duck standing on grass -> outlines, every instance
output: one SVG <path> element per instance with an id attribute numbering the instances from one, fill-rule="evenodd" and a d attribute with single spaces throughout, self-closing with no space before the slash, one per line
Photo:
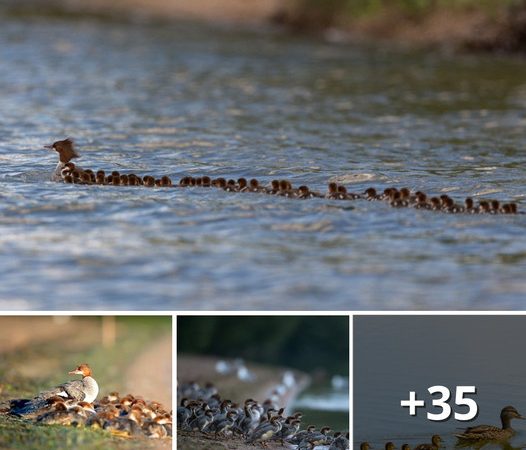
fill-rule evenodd
<path id="1" fill-rule="evenodd" d="M 82 379 L 67 382 L 53 388 L 40 393 L 32 399 L 19 399 L 11 400 L 9 413 L 16 415 L 24 415 L 38 412 L 39 409 L 45 408 L 48 404 L 48 400 L 54 397 L 60 397 L 66 400 L 73 400 L 79 402 L 83 401 L 89 403 L 93 402 L 96 398 L 99 392 L 99 388 L 97 382 L 92 376 L 92 369 L 86 364 L 80 364 L 77 368 L 67 373 L 71 375 L 82 375 Z"/>

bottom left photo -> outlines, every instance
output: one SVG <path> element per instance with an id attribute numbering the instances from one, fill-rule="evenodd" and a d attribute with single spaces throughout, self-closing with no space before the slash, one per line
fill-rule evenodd
<path id="1" fill-rule="evenodd" d="M 172 316 L 56 316 L 0 316 L 0 448 L 18 449 L 55 449 L 59 448 L 92 449 L 172 449 Z"/>

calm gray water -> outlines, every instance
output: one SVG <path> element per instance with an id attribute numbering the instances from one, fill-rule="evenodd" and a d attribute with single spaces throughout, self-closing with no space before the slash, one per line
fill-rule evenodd
<path id="1" fill-rule="evenodd" d="M 369 441 L 375 449 L 383 450 L 386 442 L 393 441 L 399 449 L 403 443 L 409 443 L 411 447 L 430 440 L 431 435 L 438 434 L 444 439 L 447 448 L 452 448 L 456 442 L 454 434 L 469 426 L 480 424 L 500 425 L 500 411 L 504 406 L 513 405 L 521 414 L 526 415 L 526 362 L 523 356 L 526 325 L 526 316 L 407 316 L 373 317 L 354 317 L 354 387 L 353 391 L 354 407 L 354 448 L 359 448 L 359 442 Z M 440 409 L 431 407 L 432 398 L 427 392 L 428 386 L 441 385 L 449 388 L 454 399 L 455 386 L 466 385 L 477 387 L 477 395 L 467 395 L 478 403 L 479 417 L 469 422 L 459 422 L 452 418 L 443 422 L 427 421 L 426 412 L 439 413 Z M 418 398 L 428 402 L 428 408 L 419 408 L 416 417 L 409 416 L 407 408 L 400 407 L 400 401 L 408 399 L 410 391 L 415 391 Z M 526 448 L 526 421 L 515 420 L 512 424 L 517 433 L 510 441 L 511 448 Z M 452 410 L 466 414 L 466 407 L 456 408 L 451 400 Z M 488 450 L 501 448 L 495 444 L 483 447 Z"/>
<path id="2" fill-rule="evenodd" d="M 200 189 L 165 189 L 66 186 L 47 181 L 57 159 L 40 146 L 69 135 L 77 139 L 83 167 L 171 175 L 175 180 L 186 174 L 233 177 L 284 178 L 322 190 L 330 178 L 337 177 L 356 192 L 369 187 L 406 186 L 435 194 L 446 192 L 459 199 L 467 195 L 518 201 L 525 210 L 526 63 L 522 60 L 475 56 L 446 56 L 334 45 L 275 33 L 247 33 L 179 24 L 156 26 L 45 18 L 0 19 L 0 309 L 9 309 L 373 309 L 522 309 L 526 292 L 526 216 L 458 216 L 411 210 L 395 210 L 378 203 L 317 200 L 303 201 Z"/>

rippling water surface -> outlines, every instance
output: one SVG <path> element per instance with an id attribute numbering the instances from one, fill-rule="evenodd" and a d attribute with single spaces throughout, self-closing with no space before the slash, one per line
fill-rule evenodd
<path id="1" fill-rule="evenodd" d="M 77 139 L 83 167 L 171 175 L 175 180 L 187 174 L 233 177 L 285 178 L 323 191 L 328 179 L 336 177 L 355 192 L 370 187 L 405 186 L 435 194 L 447 193 L 459 199 L 466 195 L 519 201 L 523 211 L 525 186 L 526 64 L 521 60 L 475 56 L 446 56 L 334 45 L 280 34 L 234 32 L 181 24 L 158 26 L 44 18 L 0 19 L 0 298 L 1 309 L 450 309 L 523 308 L 526 295 L 526 216 L 477 216 L 449 215 L 409 209 L 395 210 L 382 203 L 332 201 L 321 199 L 303 201 L 252 194 L 233 194 L 207 189 L 152 189 L 133 187 L 69 186 L 48 181 L 57 157 L 40 146 L 68 135 Z"/>

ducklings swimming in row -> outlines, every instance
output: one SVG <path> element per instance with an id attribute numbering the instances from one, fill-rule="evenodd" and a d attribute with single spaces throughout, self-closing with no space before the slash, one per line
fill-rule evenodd
<path id="1" fill-rule="evenodd" d="M 334 182 L 329 182 L 327 193 L 323 194 L 313 191 L 308 186 L 303 185 L 296 189 L 289 180 L 272 180 L 268 187 L 263 187 L 258 180 L 253 178 L 248 181 L 243 177 L 227 180 L 221 177 L 213 180 L 208 176 L 196 177 L 184 176 L 176 186 L 183 187 L 214 187 L 222 189 L 228 192 L 242 192 L 263 193 L 297 199 L 316 198 L 325 198 L 335 200 L 355 200 L 359 199 L 388 201 L 391 207 L 411 207 L 451 213 L 490 214 L 517 214 L 518 210 L 516 203 L 502 203 L 497 200 L 486 201 L 482 199 L 477 207 L 471 198 L 467 197 L 462 205 L 458 204 L 446 194 L 428 199 L 425 193 L 418 191 L 412 194 L 409 188 L 405 187 L 398 189 L 394 187 L 385 188 L 381 194 L 377 193 L 376 189 L 372 187 L 368 188 L 362 193 L 354 193 L 348 192 L 347 188 Z M 83 169 L 75 165 L 71 160 L 80 156 L 74 148 L 74 142 L 69 138 L 61 141 L 57 141 L 45 147 L 55 150 L 59 157 L 59 162 L 52 176 L 52 180 L 72 184 L 90 184 L 120 186 L 139 186 L 168 188 L 174 186 L 171 179 L 165 175 L 158 179 L 148 175 L 140 177 L 132 173 L 128 174 L 122 174 L 114 170 L 108 177 L 103 170 L 95 172 L 90 169 Z"/>

